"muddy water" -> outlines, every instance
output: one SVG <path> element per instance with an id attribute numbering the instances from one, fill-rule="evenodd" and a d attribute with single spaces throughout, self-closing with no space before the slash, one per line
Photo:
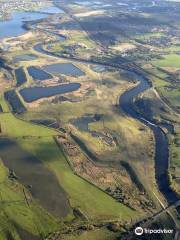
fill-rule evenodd
<path id="1" fill-rule="evenodd" d="M 0 157 L 4 163 L 6 167 L 13 170 L 18 177 L 20 182 L 27 186 L 27 185 L 32 186 L 30 190 L 34 198 L 38 200 L 41 206 L 42 206 L 51 213 L 55 216 L 60 217 L 64 217 L 68 214 L 69 206 L 66 195 L 64 191 L 60 186 L 55 176 L 44 166 L 42 162 L 28 152 L 24 150 L 14 141 L 7 138 L 0 138 Z"/>

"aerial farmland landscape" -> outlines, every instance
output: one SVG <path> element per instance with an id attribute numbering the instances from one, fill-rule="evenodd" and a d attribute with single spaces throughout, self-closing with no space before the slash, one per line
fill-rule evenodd
<path id="1" fill-rule="evenodd" d="M 23 0 L 0 0 L 0 240 L 176 240 L 180 240 L 180 0 Z"/>

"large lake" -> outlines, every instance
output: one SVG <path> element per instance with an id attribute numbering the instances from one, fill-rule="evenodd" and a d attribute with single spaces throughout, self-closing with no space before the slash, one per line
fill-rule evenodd
<path id="1" fill-rule="evenodd" d="M 61 9 L 55 6 L 46 6 L 48 7 L 41 8 L 37 11 L 39 12 L 43 12 L 51 14 L 63 13 L 65 12 Z"/>
<path id="2" fill-rule="evenodd" d="M 0 21 L 0 38 L 13 37 L 23 34 L 23 33 L 27 31 L 22 27 L 23 23 L 23 21 L 30 21 L 37 20 L 45 18 L 50 14 L 64 13 L 65 12 L 61 9 L 55 6 L 48 6 L 41 8 L 36 11 L 32 12 L 24 11 L 16 11 L 11 15 L 11 19 L 9 20 L 4 21 Z"/>
<path id="3" fill-rule="evenodd" d="M 23 34 L 23 33 L 27 31 L 23 28 L 23 21 L 29 21 L 41 19 L 45 18 L 49 15 L 43 14 L 45 13 L 31 12 L 14 12 L 12 15 L 10 20 L 4 21 L 0 21 L 0 38 L 13 37 Z"/>

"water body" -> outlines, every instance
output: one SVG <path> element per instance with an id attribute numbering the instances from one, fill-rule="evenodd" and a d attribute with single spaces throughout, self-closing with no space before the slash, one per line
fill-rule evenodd
<path id="1" fill-rule="evenodd" d="M 24 113 L 26 110 L 25 106 L 24 106 L 19 98 L 19 97 L 16 92 L 15 90 L 10 90 L 6 92 L 5 91 L 4 96 L 6 100 L 9 104 L 13 113 L 18 114 Z"/>
<path id="2" fill-rule="evenodd" d="M 40 204 L 51 213 L 56 216 L 60 217 L 64 217 L 68 214 L 69 208 L 68 200 L 64 191 L 60 186 L 54 174 L 49 171 L 43 164 L 40 160 L 30 153 L 21 148 L 16 142 L 7 138 L 0 138 L 0 157 L 5 165 L 7 167 L 15 172 L 20 181 L 25 185 L 31 186 L 30 192 L 31 190 L 32 195 L 35 199 L 39 200 Z"/>
<path id="3" fill-rule="evenodd" d="M 20 35 L 26 32 L 26 31 L 23 27 L 23 21 L 30 21 L 39 20 L 47 17 L 49 15 L 47 15 L 43 13 L 33 12 L 13 12 L 10 20 L 0 22 L 0 38 L 13 37 Z"/>
<path id="4" fill-rule="evenodd" d="M 22 61 L 30 61 L 38 59 L 37 58 L 37 56 L 33 54 L 21 54 L 23 55 L 18 55 L 13 58 L 14 63 L 16 63 Z"/>
<path id="5" fill-rule="evenodd" d="M 47 7 L 41 8 L 37 11 L 40 12 L 52 14 L 64 13 L 65 12 L 61 9 L 57 7 L 53 6 L 51 6 Z"/>
<path id="6" fill-rule="evenodd" d="M 21 67 L 15 70 L 16 82 L 16 86 L 19 87 L 20 86 L 27 81 L 26 75 L 24 71 L 23 67 Z"/>
<path id="7" fill-rule="evenodd" d="M 58 63 L 56 64 L 48 65 L 42 68 L 46 71 L 51 73 L 52 74 L 62 74 L 70 76 L 79 77 L 79 76 L 83 76 L 84 74 L 81 70 L 71 63 Z"/>
<path id="8" fill-rule="evenodd" d="M 63 84 L 55 86 L 43 87 L 33 87 L 25 88 L 21 90 L 20 89 L 20 93 L 25 101 L 28 102 L 32 102 L 39 99 L 47 97 L 56 96 L 54 95 L 62 94 L 74 91 L 78 89 L 81 85 L 78 83 L 70 83 L 68 84 Z"/>
<path id="9" fill-rule="evenodd" d="M 5 60 L 4 59 L 0 57 L 0 67 L 5 69 L 9 71 L 13 70 L 12 69 L 12 68 L 7 65 L 6 64 Z"/>
<path id="10" fill-rule="evenodd" d="M 101 73 L 106 71 L 108 69 L 104 66 L 96 65 L 92 65 L 91 68 L 92 70 L 98 73 Z"/>
<path id="11" fill-rule="evenodd" d="M 50 74 L 46 72 L 39 68 L 32 66 L 30 67 L 27 68 L 27 69 L 30 76 L 35 80 L 42 80 L 40 81 L 51 79 L 53 78 Z"/>

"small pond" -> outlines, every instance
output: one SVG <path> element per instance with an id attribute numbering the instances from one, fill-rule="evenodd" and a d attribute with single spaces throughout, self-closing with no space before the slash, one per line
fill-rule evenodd
<path id="1" fill-rule="evenodd" d="M 33 87 L 25 88 L 20 90 L 20 93 L 25 101 L 28 102 L 32 102 L 39 99 L 54 96 L 60 94 L 62 94 L 74 91 L 80 88 L 81 85 L 78 83 L 70 83 L 68 84 L 63 84 L 55 86 L 43 87 Z"/>
<path id="2" fill-rule="evenodd" d="M 52 74 L 62 74 L 70 76 L 79 77 L 79 76 L 83 76 L 84 74 L 81 70 L 71 63 L 58 63 L 56 64 L 48 65 L 43 67 L 44 70 Z"/>
<path id="3" fill-rule="evenodd" d="M 38 59 L 37 58 L 37 56 L 33 54 L 24 54 L 22 55 L 18 55 L 13 58 L 14 63 L 16 63 L 22 61 L 30 61 Z"/>
<path id="4" fill-rule="evenodd" d="M 99 73 L 104 72 L 107 70 L 105 66 L 99 65 L 92 65 L 91 68 L 92 70 Z"/>
<path id="5" fill-rule="evenodd" d="M 4 96 L 6 100 L 9 104 L 13 113 L 18 114 L 24 113 L 26 110 L 25 106 L 24 106 L 19 98 L 19 97 L 14 89 L 12 90 L 10 90 L 4 93 Z"/>
<path id="6" fill-rule="evenodd" d="M 15 69 L 16 82 L 16 86 L 18 87 L 27 81 L 26 75 L 24 71 L 23 67 L 19 67 L 21 68 Z"/>
<path id="7" fill-rule="evenodd" d="M 47 80 L 53 78 L 52 75 L 39 68 L 32 66 L 30 67 L 27 68 L 27 69 L 30 76 L 35 80 L 42 80 L 40 81 Z"/>

